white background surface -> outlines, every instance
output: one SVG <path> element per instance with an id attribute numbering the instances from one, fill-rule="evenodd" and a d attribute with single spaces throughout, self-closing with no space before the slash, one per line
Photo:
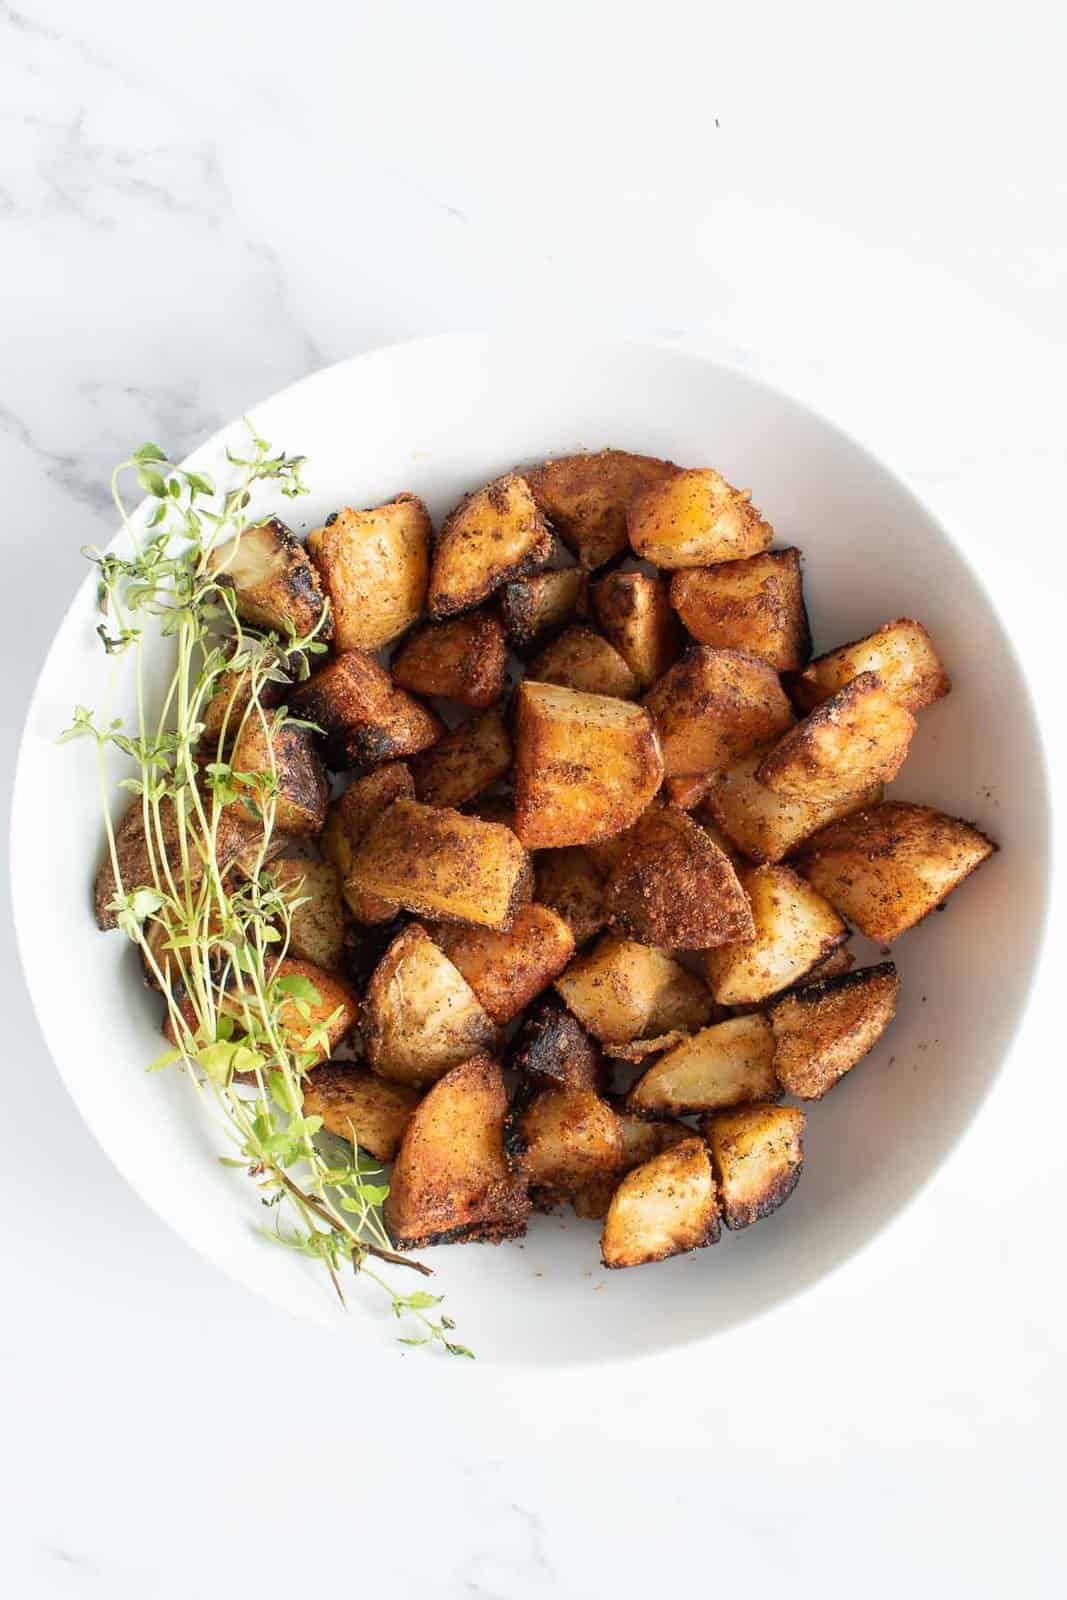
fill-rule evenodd
<path id="1" fill-rule="evenodd" d="M 0 4 L 0 461 L 5 481 L 4 753 L 12 752 L 39 659 L 80 573 L 77 546 L 110 533 L 105 476 L 132 443 L 154 436 L 178 453 L 261 396 L 324 363 L 392 339 L 449 328 L 551 321 L 673 338 L 785 385 L 847 427 L 903 475 L 966 546 L 1019 638 L 1050 736 L 1062 727 L 1062 373 L 1067 343 L 1062 8 L 1032 4 L 859 6 L 364 4 L 67 4 Z M 1055 1018 L 1065 933 L 1058 926 L 1025 1030 L 983 1115 L 921 1202 L 863 1258 L 796 1305 L 685 1357 L 541 1379 L 410 1357 L 374 1358 L 263 1308 L 191 1256 L 130 1194 L 82 1129 L 45 1056 L 4 928 L 4 1257 L 0 1293 L 0 1523 L 6 1583 L 15 1596 L 144 1597 L 311 1594 L 318 1582 L 438 1596 L 757 1596 L 787 1584 L 799 1596 L 1052 1596 L 1062 1592 L 1064 1377 L 1062 1035 Z M 56 1006 L 78 973 L 56 973 Z"/>

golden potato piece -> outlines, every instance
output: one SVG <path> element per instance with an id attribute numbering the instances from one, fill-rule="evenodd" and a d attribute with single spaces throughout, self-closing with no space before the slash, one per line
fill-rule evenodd
<path id="1" fill-rule="evenodd" d="M 748 901 L 730 861 L 695 821 L 682 811 L 670 806 L 650 809 L 629 832 L 627 848 L 611 872 L 604 890 L 604 902 L 611 918 L 628 938 L 674 949 L 702 949 L 751 936 L 754 927 Z"/>
<path id="2" fill-rule="evenodd" d="M 556 983 L 557 992 L 584 1027 L 605 1045 L 614 1046 L 654 1037 L 672 1030 L 702 1027 L 712 1014 L 713 1000 L 703 983 L 666 952 L 609 934 L 601 938 L 593 949 L 577 957 Z"/>
<path id="3" fill-rule="evenodd" d="M 503 626 L 497 618 L 482 610 L 441 623 L 430 623 L 417 630 L 402 644 L 391 665 L 392 680 L 401 689 L 424 695 L 447 698 L 476 709 L 486 708 L 494 704 L 503 694 L 507 653 Z"/>
<path id="4" fill-rule="evenodd" d="M 681 649 L 681 632 L 671 606 L 668 587 L 663 578 L 639 573 L 612 572 L 597 582 L 591 589 L 594 609 L 606 636 L 627 662 L 636 679 L 639 690 L 644 690 L 664 674 L 677 658 Z"/>
<path id="5" fill-rule="evenodd" d="M 891 781 L 902 766 L 917 724 L 914 717 L 884 689 L 875 674 L 862 674 L 800 722 L 765 755 L 756 772 L 757 780 L 773 791 L 812 804 L 835 802 Z"/>
<path id="6" fill-rule="evenodd" d="M 901 802 L 886 802 L 832 823 L 807 842 L 794 864 L 813 886 L 866 936 L 880 943 L 891 943 L 946 900 L 949 894 L 996 850 L 996 845 L 971 824 L 928 807 Z"/>
<path id="7" fill-rule="evenodd" d="M 671 580 L 670 597 L 688 632 L 701 644 L 741 651 L 768 661 L 778 672 L 791 671 L 803 666 L 811 654 L 811 639 L 803 593 L 799 550 L 789 547 L 707 567 L 675 572 Z"/>
<path id="8" fill-rule="evenodd" d="M 774 792 L 758 780 L 757 773 L 770 746 L 759 746 L 756 750 L 709 777 L 705 802 L 700 808 L 701 819 L 711 818 L 739 851 L 756 863 L 778 863 L 820 828 L 836 818 L 878 802 L 883 792 L 880 785 L 828 801 L 813 802 Z"/>
<path id="9" fill-rule="evenodd" d="M 637 819 L 659 787 L 663 767 L 652 719 L 643 708 L 604 696 L 587 694 L 526 679 L 516 693 L 516 832 L 528 849 L 586 844 L 619 833 Z"/>
<path id="10" fill-rule="evenodd" d="M 418 1085 L 439 1078 L 453 1066 L 482 1050 L 494 1049 L 500 1033 L 461 973 L 418 923 L 411 924 L 395 937 L 370 980 L 365 999 L 363 1030 L 368 1065 L 379 1077 Z"/>
<path id="11" fill-rule="evenodd" d="M 154 885 L 153 860 L 161 864 L 165 858 L 178 884 L 182 881 L 181 828 L 173 799 L 166 797 L 160 803 L 160 837 L 153 834 L 151 851 L 145 833 L 143 800 L 139 795 L 130 804 L 115 828 L 116 855 L 124 894 L 129 895 L 135 889 Z M 216 858 L 222 874 L 232 867 L 236 859 L 251 843 L 258 844 L 263 831 L 233 805 L 220 810 L 216 839 Z M 119 888 L 110 851 L 105 850 L 94 882 L 94 912 L 98 927 L 105 932 L 118 927 L 118 916 L 111 904 Z M 188 878 L 194 895 L 203 879 L 204 862 L 192 849 L 188 856 Z M 194 827 L 199 837 L 201 831 L 198 824 L 186 822 L 186 834 Z M 192 801 L 190 797 L 181 803 L 189 808 L 184 815 L 192 815 Z M 212 807 L 205 801 L 208 816 Z"/>
<path id="12" fill-rule="evenodd" d="M 569 926 L 576 946 L 580 947 L 607 925 L 608 917 L 603 896 L 604 875 L 586 849 L 580 846 L 538 852 L 535 861 L 535 899 L 556 911 Z"/>
<path id="13" fill-rule="evenodd" d="M 460 922 L 500 929 L 509 929 L 518 909 L 530 899 L 533 876 L 529 856 L 509 828 L 463 815 L 452 809 L 438 809 L 400 798 L 378 816 L 357 848 L 346 885 L 346 895 L 353 890 L 375 894 L 415 913 L 439 921 Z"/>
<path id="14" fill-rule="evenodd" d="M 416 621 L 423 607 L 427 589 L 432 528 L 426 507 L 415 495 L 403 494 L 385 504 L 369 510 L 344 509 L 334 514 L 323 527 L 308 534 L 308 548 L 331 602 L 336 650 L 343 652 L 355 649 L 374 652 L 398 637 Z"/>
<path id="15" fill-rule="evenodd" d="M 324 856 L 335 868 L 341 881 L 343 898 L 353 916 L 362 923 L 380 923 L 390 921 L 399 908 L 391 902 L 349 888 L 347 881 L 356 849 L 369 829 L 373 820 L 397 798 L 414 799 L 414 787 L 409 768 L 401 762 L 384 764 L 353 783 L 329 808 L 326 826 L 320 839 L 320 847 Z"/>
<path id="16" fill-rule="evenodd" d="M 260 781 L 247 785 L 239 782 L 240 798 L 232 804 L 239 815 L 258 821 L 270 805 L 269 788 L 276 785 L 273 799 L 275 828 L 291 835 L 319 834 L 325 825 L 328 795 L 326 775 L 309 728 L 289 722 L 275 727 L 273 713 L 262 716 L 253 713 L 246 721 L 230 757 L 235 777 L 250 776 Z"/>
<path id="17" fill-rule="evenodd" d="M 597 453 L 558 458 L 524 473 L 538 504 L 560 536 L 576 554 L 582 567 L 591 572 L 627 550 L 627 509 L 637 492 L 673 476 L 680 470 L 671 463 L 650 457 L 609 449 Z"/>
<path id="18" fill-rule="evenodd" d="M 553 1086 L 520 1094 L 505 1131 L 505 1147 L 510 1167 L 528 1184 L 537 1205 L 552 1204 L 589 1182 L 616 1174 L 621 1164 L 622 1143 L 618 1120 L 612 1108 L 594 1092 L 576 1088 Z"/>
<path id="19" fill-rule="evenodd" d="M 530 904 L 519 908 L 508 932 L 443 924 L 430 927 L 431 935 L 466 978 L 487 1012 L 501 1025 L 510 1022 L 563 971 L 574 952 L 574 941 L 567 924 L 554 911 L 542 905 Z"/>
<path id="20" fill-rule="evenodd" d="M 587 574 L 579 566 L 548 570 L 504 585 L 500 592 L 500 604 L 505 629 L 512 647 L 521 653 L 529 649 L 533 644 L 564 627 L 574 616 L 583 613 L 587 581 Z"/>
<path id="21" fill-rule="evenodd" d="M 630 1090 L 625 1105 L 633 1113 L 678 1116 L 706 1112 L 755 1101 L 777 1100 L 781 1093 L 774 1066 L 774 1037 L 765 1016 L 758 1013 L 723 1020 L 700 1031 L 656 1060 Z"/>
<path id="22" fill-rule="evenodd" d="M 570 1197 L 575 1214 L 580 1217 L 599 1220 L 606 1216 L 616 1189 L 623 1175 L 694 1135 L 692 1128 L 680 1121 L 637 1117 L 625 1111 L 621 1101 L 609 1100 L 615 1113 L 621 1140 L 621 1160 L 617 1170 L 573 1187 Z"/>
<path id="23" fill-rule="evenodd" d="M 520 1073 L 544 1087 L 559 1086 L 598 1092 L 604 1087 L 607 1074 L 600 1049 L 573 1015 L 567 1011 L 555 996 L 547 996 L 528 1012 L 515 1038 L 509 1064 Z"/>
<path id="24" fill-rule="evenodd" d="M 720 1230 L 720 1215 L 715 1183 L 707 1150 L 701 1138 L 692 1137 L 676 1144 L 634 1169 L 621 1182 L 611 1202 L 601 1238 L 602 1261 L 607 1268 L 624 1268 L 650 1263 L 717 1242 Z"/>
<path id="25" fill-rule="evenodd" d="M 278 1010 L 278 1019 L 292 1049 L 303 1056 L 302 1064 L 307 1071 L 328 1059 L 355 1025 L 360 1015 L 359 1003 L 349 986 L 336 975 L 311 962 L 287 956 L 275 968 L 272 981 L 284 994 L 295 982 L 301 989 L 284 1000 Z M 236 1000 L 224 1008 L 240 1019 L 242 1009 Z M 315 998 L 305 993 L 304 983 L 311 985 Z M 309 1007 L 309 1015 L 303 1015 L 301 1001 Z M 320 1039 L 314 1037 L 323 1027 L 326 1033 Z M 254 1016 L 259 1014 L 253 1000 L 252 1008 Z"/>
<path id="26" fill-rule="evenodd" d="M 358 1146 L 378 1161 L 385 1163 L 394 1159 L 412 1113 L 420 1098 L 419 1089 L 404 1084 L 388 1083 L 361 1067 L 348 1063 L 321 1066 L 306 1078 L 303 1088 L 303 1114 L 321 1116 L 327 1131 Z"/>
<path id="27" fill-rule="evenodd" d="M 331 758 L 336 764 L 377 763 L 413 755 L 435 743 L 445 730 L 435 714 L 394 685 L 389 675 L 371 655 L 357 649 L 342 654 L 300 686 L 290 698 L 297 714 L 317 725 L 325 735 Z"/>
<path id="28" fill-rule="evenodd" d="M 511 741 L 502 714 L 493 708 L 447 731 L 435 745 L 411 760 L 411 770 L 417 798 L 424 803 L 437 807 L 458 807 L 471 800 L 500 779 L 510 770 L 512 759 Z"/>
<path id="29" fill-rule="evenodd" d="M 298 901 L 290 915 L 289 953 L 298 958 L 308 960 L 323 968 L 335 971 L 341 968 L 344 954 L 344 908 L 339 877 L 332 862 L 290 857 L 275 862 L 273 877 L 288 901 Z"/>
<path id="30" fill-rule="evenodd" d="M 384 1220 L 395 1243 L 402 1248 L 419 1248 L 443 1243 L 478 1240 L 496 1242 L 523 1234 L 530 1206 L 521 1179 L 509 1173 L 502 1148 L 507 1099 L 500 1067 L 483 1055 L 458 1064 L 436 1084 L 414 1110 L 403 1137 L 384 1207 Z"/>
<path id="31" fill-rule="evenodd" d="M 543 566 L 552 552 L 552 535 L 523 477 L 509 473 L 465 498 L 447 517 L 434 548 L 431 566 L 428 607 L 431 617 L 438 620 L 473 607 L 507 581 L 519 578 Z"/>
<path id="32" fill-rule="evenodd" d="M 709 987 L 717 1003 L 731 1006 L 757 1003 L 798 981 L 802 976 L 848 938 L 848 928 L 830 904 L 790 868 L 780 865 L 765 865 L 741 870 L 740 881 L 750 902 L 754 928 L 754 937 L 704 951 L 703 962 Z"/>
<path id="33" fill-rule="evenodd" d="M 797 989 L 776 1002 L 769 1012 L 775 1042 L 774 1069 L 784 1089 L 799 1099 L 821 1099 L 833 1085 L 874 1047 L 894 1017 L 901 984 L 894 964 L 888 962 Z"/>
<path id="34" fill-rule="evenodd" d="M 540 682 L 561 685 L 581 692 L 630 699 L 637 695 L 639 684 L 628 664 L 616 648 L 592 628 L 576 625 L 567 628 L 539 652 L 528 667 L 530 677 Z"/>
<path id="35" fill-rule="evenodd" d="M 735 490 L 719 473 L 711 469 L 689 469 L 654 484 L 631 501 L 627 518 L 629 542 L 636 554 L 658 566 L 670 569 L 694 568 L 755 555 L 767 549 L 773 539 L 773 530 L 751 503 L 750 492 Z"/>
<path id="36" fill-rule="evenodd" d="M 729 1229 L 742 1229 L 769 1215 L 786 1201 L 795 1188 L 803 1165 L 803 1134 L 806 1118 L 801 1109 L 759 1103 L 710 1114 L 701 1119 L 701 1129 L 711 1148 L 712 1160 L 719 1187 L 723 1219 Z"/>
<path id="37" fill-rule="evenodd" d="M 810 712 L 862 674 L 873 672 L 892 697 L 913 714 L 950 692 L 951 683 L 922 624 L 912 619 L 902 618 L 886 624 L 869 636 L 842 646 L 817 658 L 789 681 L 795 705 L 803 712 Z"/>
<path id="38" fill-rule="evenodd" d="M 312 634 L 323 643 L 333 637 L 333 620 L 328 611 L 318 574 L 302 545 L 279 519 L 273 518 L 248 528 L 210 553 L 207 569 L 220 585 L 232 591 L 238 617 L 254 626 L 275 631 L 283 638 L 302 638 Z"/>
<path id="39" fill-rule="evenodd" d="M 759 745 L 776 738 L 793 725 L 792 711 L 774 670 L 765 661 L 733 651 L 694 646 L 653 687 L 643 702 L 655 719 L 666 776 L 706 775 L 727 766 Z"/>

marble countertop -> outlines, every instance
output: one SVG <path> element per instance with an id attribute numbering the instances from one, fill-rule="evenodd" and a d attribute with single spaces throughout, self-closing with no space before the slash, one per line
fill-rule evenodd
<path id="1" fill-rule="evenodd" d="M 395 339 L 447 329 L 551 323 L 667 337 L 778 382 L 843 424 L 900 472 L 972 553 L 1015 632 L 1049 732 L 1062 716 L 1062 379 L 1067 333 L 1062 8 L 1021 2 L 1006 15 L 956 6 L 635 5 L 310 1 L 297 11 L 193 0 L 164 12 L 125 0 L 0 2 L 0 350 L 0 462 L 8 488 L 2 534 L 7 606 L 2 750 L 11 754 L 44 648 L 80 574 L 77 547 L 109 536 L 108 471 L 134 441 L 154 436 L 178 454 L 262 396 L 327 362 Z M 513 1375 L 474 1364 L 373 1356 L 265 1308 L 197 1259 L 136 1201 L 84 1131 L 46 1056 L 3 925 L 5 1112 L 0 1528 L 11 1595 L 126 1600 L 316 1593 L 316 1582 L 446 1597 L 758 1596 L 787 1587 L 797 1596 L 1051 1597 L 1063 1593 L 1062 1444 L 1066 1407 L 1058 1016 L 1056 956 L 1066 948 L 1061 914 L 1034 1003 L 1007 1070 L 980 1118 L 922 1200 L 867 1253 L 798 1303 L 695 1352 L 598 1371 Z"/>

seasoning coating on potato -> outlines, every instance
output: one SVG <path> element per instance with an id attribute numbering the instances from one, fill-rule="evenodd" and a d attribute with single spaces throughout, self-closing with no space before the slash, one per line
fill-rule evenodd
<path id="1" fill-rule="evenodd" d="M 558 458 L 524 473 L 538 504 L 586 570 L 593 571 L 627 549 L 627 509 L 638 491 L 676 475 L 679 469 L 670 462 L 617 450 L 608 449 L 595 453 Z"/>
<path id="2" fill-rule="evenodd" d="M 363 893 L 348 885 L 347 881 L 356 849 L 366 834 L 375 818 L 398 798 L 414 799 L 414 787 L 409 768 L 401 762 L 385 764 L 355 781 L 329 808 L 327 822 L 320 840 L 321 852 L 334 866 L 340 878 L 345 902 L 354 917 L 362 923 L 387 922 L 396 915 L 398 908 L 393 902 Z"/>
<path id="3" fill-rule="evenodd" d="M 652 718 L 642 707 L 604 696 L 587 694 L 526 679 L 516 692 L 516 833 L 529 849 L 583 844 L 613 836 L 636 820 L 658 789 L 664 771 Z"/>
<path id="4" fill-rule="evenodd" d="M 332 862 L 290 857 L 279 860 L 273 867 L 274 880 L 289 902 L 298 902 L 290 914 L 289 951 L 295 957 L 308 960 L 329 970 L 338 970 L 342 966 L 344 951 L 344 908 L 339 877 Z"/>
<path id="5" fill-rule="evenodd" d="M 268 780 L 273 778 L 277 786 L 274 802 L 274 824 L 281 831 L 295 835 L 318 834 L 325 825 L 328 795 L 327 778 L 310 729 L 287 722 L 275 728 L 273 714 L 263 716 L 253 714 L 246 721 L 232 752 L 231 764 L 234 775 L 253 774 Z M 255 814 L 252 807 L 265 811 L 269 803 L 264 788 L 238 785 L 241 796 L 233 805 L 237 811 L 252 820 Z"/>
<path id="6" fill-rule="evenodd" d="M 622 1146 L 618 1118 L 607 1103 L 590 1090 L 554 1086 L 521 1094 L 505 1129 L 505 1149 L 511 1170 L 517 1173 L 537 1196 L 538 1204 L 552 1203 L 590 1181 L 617 1173 L 621 1162 Z"/>
<path id="7" fill-rule="evenodd" d="M 663 578 L 639 573 L 612 572 L 598 581 L 591 589 L 594 609 L 606 636 L 627 662 L 637 681 L 639 691 L 646 689 L 673 664 L 681 650 L 681 632 L 671 606 L 668 588 Z"/>
<path id="8" fill-rule="evenodd" d="M 928 807 L 902 802 L 886 802 L 833 823 L 809 840 L 796 859 L 797 870 L 867 937 L 887 944 L 923 919 L 996 850 L 997 846 L 973 825 Z"/>
<path id="9" fill-rule="evenodd" d="M 708 778 L 707 796 L 700 810 L 702 819 L 709 815 L 739 851 L 756 863 L 776 863 L 791 853 L 798 845 L 828 823 L 855 810 L 877 803 L 882 793 L 881 785 L 828 801 L 813 802 L 778 793 L 761 783 L 756 774 L 770 747 L 764 745 Z"/>
<path id="10" fill-rule="evenodd" d="M 806 1118 L 801 1109 L 760 1103 L 711 1114 L 701 1119 L 701 1130 L 710 1147 L 721 1200 L 723 1219 L 730 1230 L 744 1228 L 771 1214 L 789 1198 L 799 1179 L 803 1164 L 803 1134 Z"/>
<path id="11" fill-rule="evenodd" d="M 529 663 L 530 677 L 544 683 L 562 685 L 581 692 L 630 699 L 637 695 L 639 684 L 624 658 L 612 644 L 592 628 L 575 625 L 567 628 L 555 638 Z"/>
<path id="12" fill-rule="evenodd" d="M 318 574 L 302 545 L 279 519 L 273 518 L 243 530 L 238 536 L 215 549 L 208 558 L 208 570 L 221 585 L 232 590 L 238 617 L 252 625 L 276 631 L 283 637 L 304 637 L 314 632 L 318 640 L 328 642 L 333 635 L 333 618 L 328 612 Z"/>
<path id="13" fill-rule="evenodd" d="M 519 908 L 508 932 L 443 924 L 429 928 L 431 936 L 459 969 L 490 1016 L 500 1025 L 510 1022 L 563 971 L 574 952 L 574 940 L 565 921 L 544 905 L 530 904 Z"/>
<path id="14" fill-rule="evenodd" d="M 331 601 L 335 644 L 339 653 L 353 649 L 374 651 L 393 641 L 416 621 L 423 607 L 427 588 L 432 527 L 426 507 L 415 495 L 403 494 L 381 506 L 366 510 L 343 509 L 330 518 L 325 526 L 308 534 L 308 547 Z"/>
<path id="15" fill-rule="evenodd" d="M 411 770 L 417 798 L 424 803 L 438 807 L 458 807 L 471 800 L 500 779 L 510 770 L 512 759 L 511 741 L 501 713 L 496 710 L 488 710 L 446 732 L 434 746 L 412 759 Z"/>
<path id="16" fill-rule="evenodd" d="M 420 1098 L 419 1089 L 403 1084 L 389 1083 L 360 1067 L 348 1062 L 321 1066 L 307 1077 L 303 1085 L 303 1115 L 321 1115 L 326 1130 L 359 1146 L 379 1162 L 392 1162 L 412 1113 Z"/>
<path id="17" fill-rule="evenodd" d="M 720 1230 L 720 1215 L 716 1187 L 706 1146 L 702 1140 L 693 1136 L 660 1153 L 625 1176 L 611 1201 L 601 1239 L 602 1261 L 607 1268 L 625 1268 L 650 1263 L 717 1242 Z"/>
<path id="18" fill-rule="evenodd" d="M 819 1099 L 875 1046 L 894 1017 L 901 984 L 894 963 L 888 962 L 795 990 L 775 1003 L 769 1014 L 775 1042 L 775 1072 L 785 1091 L 805 1100 Z"/>
<path id="19" fill-rule="evenodd" d="M 712 1014 L 713 1000 L 705 985 L 666 952 L 609 934 L 601 938 L 592 950 L 577 957 L 556 983 L 556 990 L 584 1027 L 605 1045 L 624 1045 L 671 1031 L 703 1026 Z"/>
<path id="20" fill-rule="evenodd" d="M 317 725 L 326 736 L 332 761 L 339 755 L 351 763 L 374 763 L 393 760 L 425 750 L 442 735 L 443 725 L 434 713 L 394 685 L 387 671 L 368 653 L 354 649 L 341 655 L 293 691 L 291 702 L 298 714 Z"/>
<path id="21" fill-rule="evenodd" d="M 603 875 L 586 850 L 581 845 L 562 849 L 541 851 L 535 858 L 535 899 L 556 911 L 569 926 L 576 946 L 580 947 L 607 925 L 608 917 L 603 897 Z"/>
<path id="22" fill-rule="evenodd" d="M 436 1084 L 414 1110 L 403 1137 L 384 1206 L 384 1221 L 395 1243 L 402 1248 L 419 1248 L 443 1243 L 476 1240 L 496 1242 L 524 1234 L 530 1205 L 521 1180 L 509 1173 L 502 1148 L 507 1099 L 500 1067 L 483 1055 L 459 1064 Z"/>
<path id="23" fill-rule="evenodd" d="M 397 1081 L 419 1084 L 432 1081 L 474 1053 L 496 1047 L 499 1031 L 460 972 L 418 923 L 412 923 L 395 938 L 373 974 L 365 998 L 363 1029 L 368 1064 L 378 1076 Z"/>
<path id="24" fill-rule="evenodd" d="M 560 629 L 584 609 L 587 575 L 579 566 L 548 570 L 504 585 L 500 592 L 500 604 L 505 629 L 513 648 L 519 652 L 525 651 L 537 641 Z"/>
<path id="25" fill-rule="evenodd" d="M 503 692 L 506 664 L 506 646 L 503 627 L 497 618 L 482 610 L 441 623 L 429 623 L 418 629 L 403 643 L 391 664 L 392 681 L 400 688 L 418 694 L 447 698 L 473 708 L 485 708 L 495 703 Z"/>
<path id="26" fill-rule="evenodd" d="M 714 469 L 691 469 L 680 472 L 646 489 L 631 502 L 627 518 L 629 542 L 637 555 L 658 566 L 669 569 L 699 567 L 758 554 L 771 545 L 773 530 L 752 504 L 749 490 L 737 491 Z"/>
<path id="27" fill-rule="evenodd" d="M 452 809 L 438 809 L 400 798 L 377 817 L 356 851 L 345 888 L 372 893 L 418 914 L 440 921 L 460 922 L 501 929 L 509 928 L 519 907 L 530 899 L 533 875 L 529 856 L 509 828 L 463 815 Z"/>
<path id="28" fill-rule="evenodd" d="M 153 834 L 151 853 L 145 833 L 143 799 L 139 796 L 132 800 L 115 827 L 115 850 L 124 894 L 128 895 L 136 888 L 149 887 L 154 883 L 153 862 L 165 857 L 174 873 L 181 871 L 180 828 L 175 799 L 166 797 L 160 802 L 160 834 Z M 221 874 L 225 873 L 248 844 L 260 842 L 262 830 L 233 806 L 226 806 L 220 812 L 216 837 L 216 856 Z M 105 849 L 94 883 L 94 912 L 98 927 L 105 932 L 118 927 L 118 913 L 110 907 L 119 887 L 110 850 Z M 195 894 L 203 875 L 203 863 L 192 853 L 188 866 L 190 886 Z M 192 807 L 191 797 L 181 802 L 184 807 Z"/>
<path id="29" fill-rule="evenodd" d="M 630 939 L 675 949 L 702 949 L 753 935 L 753 923 L 748 901 L 731 863 L 696 822 L 684 812 L 669 806 L 649 810 L 629 832 L 626 851 L 612 870 L 604 890 L 604 903 L 612 919 Z"/>
<path id="30" fill-rule="evenodd" d="M 807 716 L 765 755 L 756 772 L 757 780 L 776 792 L 814 804 L 839 801 L 843 798 L 890 782 L 903 764 L 917 725 L 914 716 L 887 692 L 874 674 L 865 672 Z"/>
<path id="31" fill-rule="evenodd" d="M 912 619 L 902 618 L 888 623 L 865 638 L 841 646 L 817 658 L 791 680 L 789 685 L 795 704 L 804 712 L 811 711 L 863 673 L 873 672 L 887 691 L 910 712 L 915 713 L 951 692 L 951 683 L 922 624 Z"/>
<path id="32" fill-rule="evenodd" d="M 522 577 L 544 565 L 552 551 L 552 535 L 524 479 L 516 474 L 507 474 L 463 499 L 445 520 L 432 553 L 428 607 L 431 616 L 438 620 L 473 607 L 508 580 Z"/>
<path id="33" fill-rule="evenodd" d="M 758 1013 L 728 1019 L 703 1029 L 659 1058 L 632 1087 L 625 1103 L 631 1112 L 678 1116 L 711 1111 L 754 1101 L 778 1100 L 781 1092 L 774 1068 L 774 1035 L 765 1017 Z"/>
<path id="34" fill-rule="evenodd" d="M 704 775 L 717 771 L 744 756 L 756 746 L 776 738 L 793 725 L 793 713 L 773 668 L 766 662 L 739 652 L 695 645 L 653 687 L 643 702 L 655 719 L 666 776 Z"/>
<path id="35" fill-rule="evenodd" d="M 547 996 L 527 1013 L 515 1038 L 509 1064 L 520 1073 L 546 1086 L 555 1085 L 598 1092 L 604 1087 L 607 1074 L 600 1049 L 573 1015 L 553 996 Z"/>
<path id="36" fill-rule="evenodd" d="M 830 904 L 790 868 L 779 865 L 765 865 L 741 870 L 740 882 L 750 902 L 754 928 L 752 938 L 705 951 L 703 961 L 708 984 L 717 1002 L 724 1005 L 755 1004 L 792 984 L 848 937 L 848 928 Z"/>
<path id="37" fill-rule="evenodd" d="M 779 672 L 801 668 L 811 655 L 811 638 L 803 595 L 799 550 L 792 547 L 702 568 L 676 572 L 671 579 L 670 598 L 689 633 L 701 644 L 739 650 L 766 660 Z"/>

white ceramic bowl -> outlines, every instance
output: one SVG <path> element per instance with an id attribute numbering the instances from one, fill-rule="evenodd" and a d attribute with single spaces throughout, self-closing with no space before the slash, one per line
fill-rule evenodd
<path id="1" fill-rule="evenodd" d="M 1008 639 L 962 553 L 906 488 L 855 443 L 801 405 L 737 373 L 659 346 L 566 336 L 511 335 L 441 337 L 382 350 L 318 373 L 255 409 L 256 426 L 274 445 L 308 455 L 309 498 L 282 504 L 282 514 L 303 531 L 341 503 L 373 504 L 404 488 L 420 493 L 438 518 L 465 492 L 521 460 L 607 444 L 720 468 L 733 483 L 750 486 L 781 541 L 802 547 L 815 645 L 821 651 L 899 615 L 918 615 L 929 627 L 955 682 L 952 696 L 923 712 L 911 756 L 893 792 L 973 819 L 1001 842 L 1001 853 L 893 951 L 904 978 L 900 1013 L 886 1041 L 810 1114 L 805 1173 L 791 1201 L 772 1218 L 707 1250 L 639 1271 L 609 1273 L 600 1268 L 595 1224 L 536 1217 L 522 1246 L 464 1246 L 427 1253 L 464 1336 L 482 1358 L 543 1364 L 625 1357 L 709 1337 L 806 1289 L 868 1242 L 925 1184 L 970 1121 L 1004 1058 L 1024 1005 L 1043 925 L 1048 869 L 1047 788 L 1031 704 Z M 352 1292 L 347 1316 L 314 1265 L 262 1242 L 252 1228 L 263 1216 L 242 1176 L 217 1165 L 218 1133 L 181 1075 L 143 1071 L 158 1050 L 159 1000 L 143 990 L 133 949 L 94 929 L 89 896 L 101 839 L 89 746 L 55 746 L 76 701 L 99 709 L 110 666 L 94 635 L 93 583 L 86 577 L 51 647 L 28 716 L 16 778 L 12 847 L 16 922 L 27 979 L 51 1053 L 86 1122 L 136 1191 L 191 1244 L 243 1284 L 294 1312 L 333 1325 L 358 1342 L 388 1343 L 397 1332 L 374 1291 Z M 236 424 L 195 453 L 193 465 L 224 476 L 223 443 L 241 438 Z M 76 532 L 71 539 L 71 579 L 79 573 Z"/>

